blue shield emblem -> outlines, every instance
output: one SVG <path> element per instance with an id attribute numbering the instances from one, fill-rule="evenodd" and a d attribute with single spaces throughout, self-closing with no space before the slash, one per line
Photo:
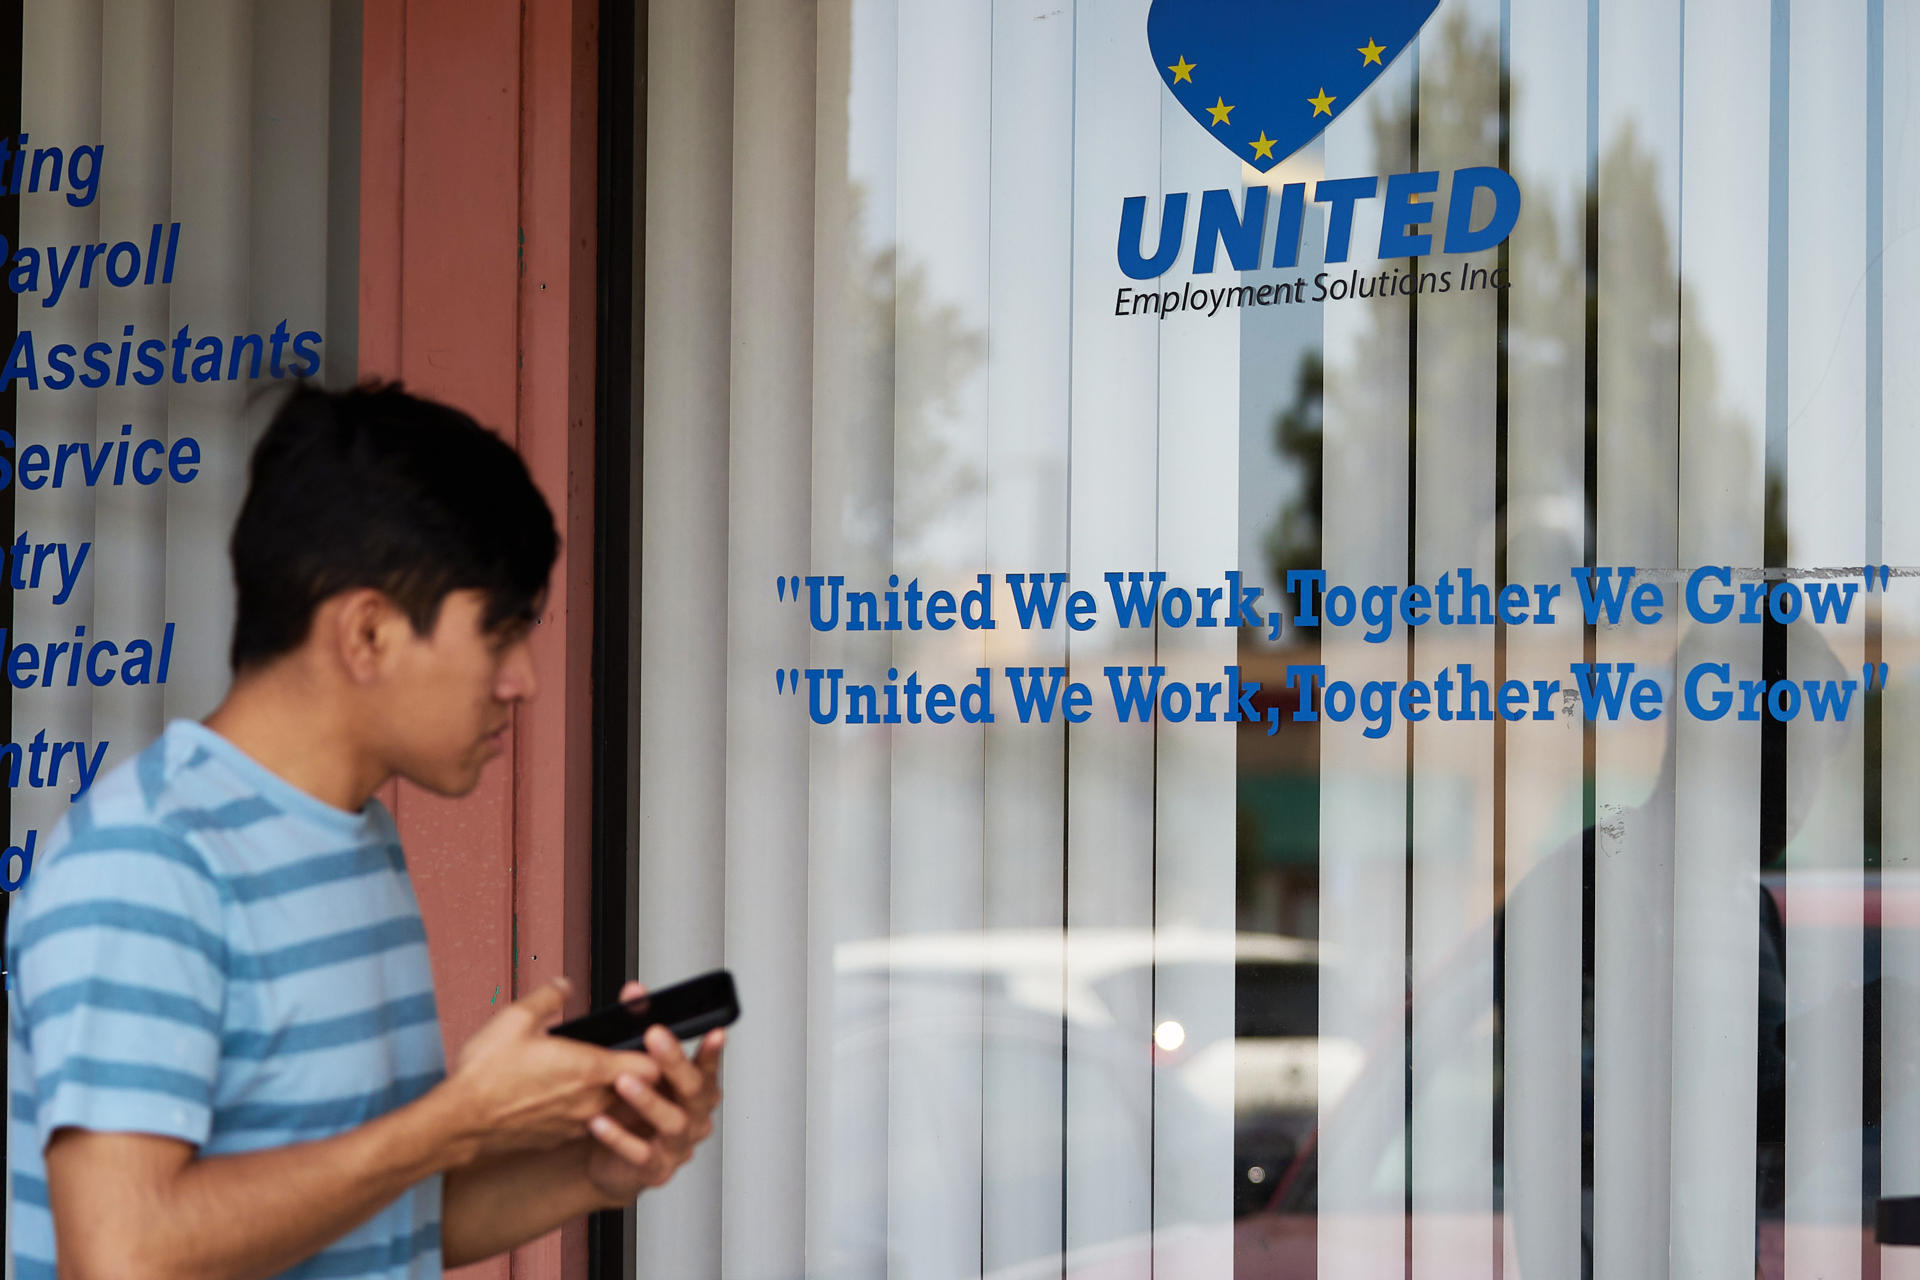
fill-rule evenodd
<path id="1" fill-rule="evenodd" d="M 1229 151 L 1264 173 L 1312 140 L 1357 99 L 1411 42 L 1440 0 L 1153 0 L 1148 17 L 1148 42 L 1163 81 L 1188 113 Z"/>

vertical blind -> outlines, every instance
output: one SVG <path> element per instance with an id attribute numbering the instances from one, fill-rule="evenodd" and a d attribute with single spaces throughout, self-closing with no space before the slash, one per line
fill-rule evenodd
<path id="1" fill-rule="evenodd" d="M 1116 1241 L 1181 1236 L 1229 1266 L 1231 1116 L 1209 1111 L 1166 1125 L 1151 1033 L 1170 1018 L 1197 1036 L 1231 1034 L 1233 743 L 1205 726 L 1027 725 L 816 726 L 773 682 L 776 668 L 837 667 L 849 681 L 884 682 L 889 669 L 962 685 L 982 666 L 1063 664 L 1092 684 L 1105 664 L 1158 662 L 1189 677 L 1233 660 L 1231 632 L 1178 637 L 1017 630 L 1002 574 L 1069 570 L 1079 586 L 1131 569 L 1218 576 L 1237 540 L 1230 487 L 1237 448 L 1238 339 L 1232 325 L 1189 337 L 1104 322 L 1111 213 L 1127 193 L 1237 181 L 1241 167 L 1215 148 L 1162 142 L 1190 128 L 1136 52 L 1146 6 L 874 4 L 653 4 L 647 36 L 644 326 L 639 354 L 637 796 L 642 970 L 664 974 L 708 962 L 732 966 L 754 1011 L 734 1041 L 719 1156 L 641 1206 L 638 1243 L 643 1274 L 977 1276 Z M 850 589 L 972 587 L 981 572 L 998 581 L 994 632 L 810 634 L 804 614 L 775 595 L 778 575 L 844 574 Z M 1125 1011 L 1119 1026 L 1082 1024 L 1065 1007 L 1110 951 L 1189 928 L 1214 948 L 1212 980 L 1155 990 L 1151 962 L 1121 969 L 1103 1003 Z M 1160 447 L 1170 419 L 1183 422 L 1178 448 Z"/>

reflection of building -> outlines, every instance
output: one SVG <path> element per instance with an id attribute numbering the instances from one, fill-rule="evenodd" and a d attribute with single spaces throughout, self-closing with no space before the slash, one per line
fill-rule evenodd
<path id="1" fill-rule="evenodd" d="M 1262 684 L 1255 705 L 1281 707 L 1280 732 L 1269 735 L 1264 723 L 1244 723 L 1237 729 L 1240 927 L 1308 937 L 1316 936 L 1319 880 L 1319 726 L 1293 723 L 1290 718 L 1298 700 L 1285 681 L 1288 664 L 1318 662 L 1317 649 L 1296 645 L 1278 648 L 1243 646 L 1240 658 L 1244 679 Z"/>

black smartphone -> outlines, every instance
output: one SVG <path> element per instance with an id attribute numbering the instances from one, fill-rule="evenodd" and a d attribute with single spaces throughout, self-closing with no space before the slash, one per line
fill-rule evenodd
<path id="1" fill-rule="evenodd" d="M 722 968 L 658 990 L 652 990 L 638 1000 L 611 1005 L 551 1028 L 552 1033 L 615 1049 L 639 1048 L 645 1032 L 655 1025 L 664 1025 L 681 1040 L 693 1039 L 712 1029 L 732 1024 L 741 1014 L 731 974 Z"/>

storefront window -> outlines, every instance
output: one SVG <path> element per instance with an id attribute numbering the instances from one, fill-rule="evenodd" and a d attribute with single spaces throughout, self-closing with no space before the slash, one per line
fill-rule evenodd
<path id="1" fill-rule="evenodd" d="M 245 486 L 248 452 L 287 387 L 299 379 L 348 386 L 357 373 L 360 17 L 356 5 L 99 5 L 0 4 L 0 249 L 11 294 L 0 383 L 0 511 L 9 515 L 8 588 L 0 618 L 8 837 L 0 885 L 9 896 L 29 878 L 54 829 L 98 779 L 140 754 L 172 719 L 205 716 L 226 688 L 234 598 L 226 546 Z M 31 1095 L 15 1080 L 8 1143 L 36 1142 Z M 45 1188 L 25 1202 L 22 1213 L 45 1212 Z M 9 1224 L 22 1190 L 9 1184 Z"/>
<path id="2" fill-rule="evenodd" d="M 4 385 L 10 451 L 3 494 L 26 550 L 11 583 L 10 692 L 12 740 L 52 748 L 44 767 L 30 760 L 11 791 L 10 889 L 29 873 L 30 857 L 91 778 L 138 754 L 172 717 L 205 715 L 225 688 L 233 596 L 225 546 L 244 487 L 247 451 L 278 401 L 272 390 L 299 378 L 351 384 L 357 367 L 358 23 L 318 5 L 254 12 L 216 6 L 104 14 L 99 6 L 26 6 L 12 15 L 26 54 L 18 78 L 20 129 L 8 160 L 23 177 L 5 196 L 18 213 L 8 279 L 17 297 Z M 81 761 L 53 785 L 53 759 Z"/>
<path id="3" fill-rule="evenodd" d="M 1231 4 L 839 3 L 781 9 L 655 3 L 647 14 L 634 633 L 640 950 L 665 964 L 724 960 L 760 998 L 731 1075 L 724 1157 L 708 1179 L 641 1207 L 641 1272 L 863 1276 L 1878 1275 L 1877 1200 L 1920 1190 L 1905 1141 L 1916 1027 L 1902 767 L 1912 755 L 1903 468 L 1915 156 L 1905 121 L 1915 25 L 1893 6 L 1530 3 L 1460 0 L 1308 15 Z M 821 592 L 911 592 L 980 593 L 994 629 L 820 625 Z M 883 716 L 915 684 L 990 687 L 993 721 Z M 1130 574 L 1220 612 L 1121 624 Z M 1085 722 L 1019 712 L 1029 677 L 1091 691 Z M 1093 601 L 1087 629 L 1020 619 L 1034 582 Z M 1124 721 L 1133 669 L 1182 690 Z M 874 686 L 880 721 L 862 724 L 852 686 Z"/>

